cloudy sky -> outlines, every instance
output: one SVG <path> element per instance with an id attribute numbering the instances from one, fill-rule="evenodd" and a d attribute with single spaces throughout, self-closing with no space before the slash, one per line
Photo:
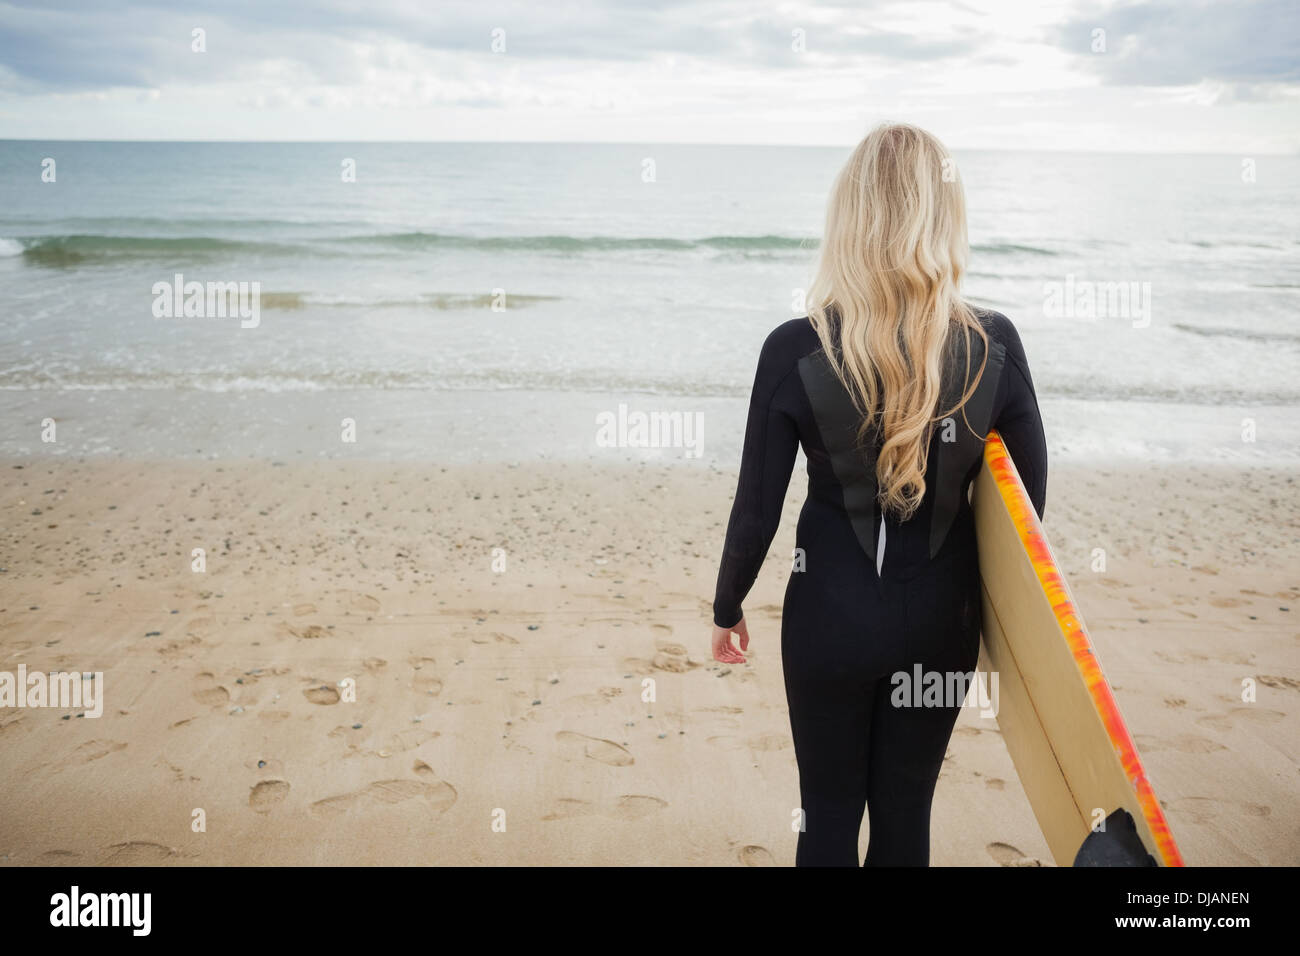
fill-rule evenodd
<path id="1" fill-rule="evenodd" d="M 997 0 L 926 2 L 720 0 L 463 2 L 459 0 L 231 0 L 201 5 L 174 0 L 0 0 L 0 138 L 248 140 L 529 140 L 847 144 L 880 119 L 910 120 L 932 129 L 954 148 L 1300 153 L 1300 0 L 1127 0 L 1118 3 Z M 195 51 L 195 30 L 202 30 L 204 52 Z"/>

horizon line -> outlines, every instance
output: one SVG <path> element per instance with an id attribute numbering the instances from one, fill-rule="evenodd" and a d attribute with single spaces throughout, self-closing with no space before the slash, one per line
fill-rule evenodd
<path id="1" fill-rule="evenodd" d="M 280 139 L 244 140 L 240 139 L 95 138 L 46 137 L 0 137 L 0 143 L 125 143 L 197 145 L 490 145 L 513 146 L 686 146 L 748 148 L 829 149 L 849 149 L 857 142 L 829 143 L 714 142 L 704 141 L 598 140 L 447 140 L 431 139 L 409 140 L 367 139 L 358 140 Z M 1060 147 L 1035 147 L 1031 149 L 1008 147 L 978 147 L 952 146 L 953 152 L 1026 153 L 1062 153 L 1108 155 L 1225 156 L 1259 155 L 1291 157 L 1300 155 L 1300 150 L 1288 152 L 1262 151 L 1230 151 L 1170 150 L 1076 149 Z"/>

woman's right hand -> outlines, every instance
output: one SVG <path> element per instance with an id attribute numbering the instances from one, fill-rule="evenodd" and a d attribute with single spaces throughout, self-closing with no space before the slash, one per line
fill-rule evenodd
<path id="1" fill-rule="evenodd" d="M 712 636 L 713 655 L 715 660 L 725 663 L 745 663 L 746 659 L 740 651 L 748 649 L 749 639 L 745 620 L 743 616 L 741 620 L 731 628 L 725 628 L 714 625 Z M 733 632 L 740 637 L 740 650 L 735 647 L 731 640 L 731 636 Z"/>

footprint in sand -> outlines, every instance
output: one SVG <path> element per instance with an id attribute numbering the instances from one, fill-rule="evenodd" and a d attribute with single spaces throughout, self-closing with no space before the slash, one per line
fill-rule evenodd
<path id="1" fill-rule="evenodd" d="M 1283 689 L 1300 690 L 1300 680 L 1283 676 L 1261 675 L 1257 679 L 1259 683 L 1274 689 Z"/>
<path id="2" fill-rule="evenodd" d="M 998 842 L 987 844 L 986 850 L 999 866 L 1012 867 L 1018 867 L 1022 866 L 1035 867 L 1042 866 L 1042 862 L 1034 858 L 1025 856 L 1022 851 L 1009 844 Z"/>
<path id="3" fill-rule="evenodd" d="M 325 685 L 320 685 L 315 687 L 304 689 L 303 693 L 307 700 L 314 704 L 323 705 L 333 705 L 339 702 L 340 696 L 336 688 Z"/>
<path id="4" fill-rule="evenodd" d="M 657 667 L 656 663 L 650 660 L 639 658 L 625 658 L 620 662 L 620 667 L 624 673 L 640 676 L 644 676 L 652 674 Z"/>
<path id="5" fill-rule="evenodd" d="M 592 815 L 596 814 L 596 808 L 590 802 L 574 798 L 558 798 L 554 802 L 552 811 L 541 818 L 544 821 L 552 821 Z"/>
<path id="6" fill-rule="evenodd" d="M 666 808 L 669 803 L 659 798 L 646 795 L 621 795 L 618 800 L 613 810 L 613 815 L 623 820 L 636 820 L 652 815 Z"/>
<path id="7" fill-rule="evenodd" d="M 280 630 L 296 638 L 305 639 L 318 639 L 328 636 L 329 632 L 327 628 L 315 624 L 307 625 L 290 625 L 286 623 L 280 623 Z"/>
<path id="8" fill-rule="evenodd" d="M 261 813 L 269 812 L 286 798 L 290 790 L 290 784 L 283 780 L 266 780 L 258 783 L 252 788 L 249 798 L 249 806 L 254 810 Z"/>
<path id="9" fill-rule="evenodd" d="M 618 744 L 605 739 L 590 737 L 576 732 L 560 731 L 555 736 L 562 757 L 569 760 L 589 758 L 611 766 L 628 766 L 634 764 L 634 757 L 624 748 Z"/>
<path id="10" fill-rule="evenodd" d="M 687 648 L 681 644 L 665 641 L 656 641 L 656 653 L 651 663 L 655 669 L 676 673 L 684 673 L 700 665 L 690 661 Z"/>
<path id="11" fill-rule="evenodd" d="M 293 606 L 293 612 L 294 616 L 304 616 L 316 613 L 317 609 L 313 604 L 308 603 L 304 603 Z"/>
<path id="12" fill-rule="evenodd" d="M 1226 815 L 1238 815 L 1253 818 L 1269 817 L 1272 811 L 1269 806 L 1249 802 L 1217 799 L 1205 797 L 1187 797 L 1171 801 L 1167 807 L 1176 815 L 1189 817 L 1196 825 L 1216 823 L 1221 823 Z"/>
<path id="13" fill-rule="evenodd" d="M 429 696 L 438 696 L 443 688 L 443 681 L 433 673 L 421 674 L 416 673 L 412 681 L 412 689 L 418 693 Z"/>
<path id="14" fill-rule="evenodd" d="M 740 849 L 738 856 L 742 865 L 752 867 L 775 867 L 776 863 L 770 851 L 760 845 L 748 845 Z"/>
<path id="15" fill-rule="evenodd" d="M 186 635 L 195 638 L 202 638 L 207 637 L 210 632 L 213 625 L 213 619 L 209 617 L 199 617 L 191 620 L 186 627 Z"/>
<path id="16" fill-rule="evenodd" d="M 186 774 L 183 769 L 160 756 L 154 763 L 153 766 L 162 768 L 170 772 L 175 782 L 184 782 Z"/>
<path id="17" fill-rule="evenodd" d="M 127 747 L 127 743 L 107 740 L 91 740 L 80 745 L 74 751 L 74 756 L 78 757 L 82 763 L 88 763 L 99 759 L 109 754 L 123 750 Z"/>
<path id="18" fill-rule="evenodd" d="M 558 706 L 558 710 L 567 715 L 575 716 L 595 713 L 606 706 L 609 702 L 609 698 L 600 693 L 589 693 L 566 698 Z"/>
<path id="19" fill-rule="evenodd" d="M 1237 707 L 1224 714 L 1210 715 L 1198 718 L 1196 722 L 1201 725 L 1220 731 L 1229 731 L 1236 728 L 1238 719 L 1251 723 L 1263 725 L 1276 723 L 1286 717 L 1282 712 L 1256 707 Z"/>
<path id="20" fill-rule="evenodd" d="M 142 841 L 133 841 L 108 846 L 104 851 L 111 854 L 100 862 L 102 866 L 152 865 L 160 863 L 178 855 L 178 850 L 160 844 Z"/>
<path id="21" fill-rule="evenodd" d="M 482 645 L 493 643 L 501 643 L 515 645 L 519 644 L 518 640 L 511 636 L 500 632 L 494 632 L 487 635 L 476 635 L 471 638 L 472 643 Z"/>
<path id="22" fill-rule="evenodd" d="M 563 797 L 554 801 L 552 811 L 540 819 L 549 821 L 597 815 L 626 820 L 635 820 L 644 818 L 660 811 L 668 806 L 667 802 L 656 797 L 644 795 L 621 795 L 613 805 L 600 806 L 589 801 L 573 798 Z"/>
<path id="23" fill-rule="evenodd" d="M 375 598 L 369 595 L 358 593 L 352 593 L 350 601 L 352 607 L 362 611 L 375 612 L 379 610 L 381 606 L 380 602 Z"/>
<path id="24" fill-rule="evenodd" d="M 163 658 L 172 658 L 184 655 L 203 642 L 198 636 L 191 636 L 185 639 L 178 639 L 168 641 L 157 649 L 157 653 Z"/>
<path id="25" fill-rule="evenodd" d="M 408 664 L 417 672 L 412 680 L 412 689 L 419 693 L 431 696 L 436 696 L 440 694 L 443 688 L 443 681 L 436 675 L 436 659 L 429 657 L 417 657 L 408 657 Z"/>
<path id="26" fill-rule="evenodd" d="M 988 778 L 984 781 L 986 788 L 998 791 L 1004 790 L 1006 785 L 1004 780 L 997 778 Z"/>
<path id="27" fill-rule="evenodd" d="M 1228 749 L 1223 745 L 1206 737 L 1189 734 L 1182 734 L 1173 736 L 1139 735 L 1135 739 L 1141 752 L 1156 752 L 1164 750 L 1183 753 L 1200 754 Z"/>
<path id="28" fill-rule="evenodd" d="M 5 719 L 0 719 L 0 735 L 13 730 L 19 725 L 23 718 L 21 714 Z"/>
<path id="29" fill-rule="evenodd" d="M 443 813 L 455 803 L 457 796 L 455 789 L 445 781 L 431 782 L 404 780 L 384 780 L 374 782 L 359 790 L 323 799 L 312 804 L 311 812 L 325 816 L 338 816 L 352 810 L 379 805 L 396 805 L 420 799 L 435 813 Z"/>
<path id="30" fill-rule="evenodd" d="M 382 749 L 392 752 L 401 752 L 413 750 L 440 736 L 440 732 L 432 731 L 419 727 L 411 727 L 395 733 L 389 738 L 387 743 Z"/>
<path id="31" fill-rule="evenodd" d="M 696 666 L 684 657 L 680 657 L 660 652 L 652 660 L 652 666 L 656 669 L 673 673 L 684 673 Z"/>
<path id="32" fill-rule="evenodd" d="M 209 706 L 217 706 L 222 705 L 228 702 L 230 698 L 228 690 L 223 686 L 216 686 L 195 691 L 192 696 L 197 702 Z"/>

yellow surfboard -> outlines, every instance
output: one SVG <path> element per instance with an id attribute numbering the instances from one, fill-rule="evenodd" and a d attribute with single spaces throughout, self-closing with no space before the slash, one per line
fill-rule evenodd
<path id="1" fill-rule="evenodd" d="M 1035 511 L 1000 436 L 994 430 L 988 438 L 973 498 L 983 590 L 983 629 L 981 669 L 998 677 L 997 722 L 1041 830 L 1058 865 L 1070 866 L 1095 823 L 1122 807 L 1132 816 L 1142 843 L 1159 865 L 1182 866 L 1182 859 L 1086 632 L 1063 575 L 1054 558 Z"/>

